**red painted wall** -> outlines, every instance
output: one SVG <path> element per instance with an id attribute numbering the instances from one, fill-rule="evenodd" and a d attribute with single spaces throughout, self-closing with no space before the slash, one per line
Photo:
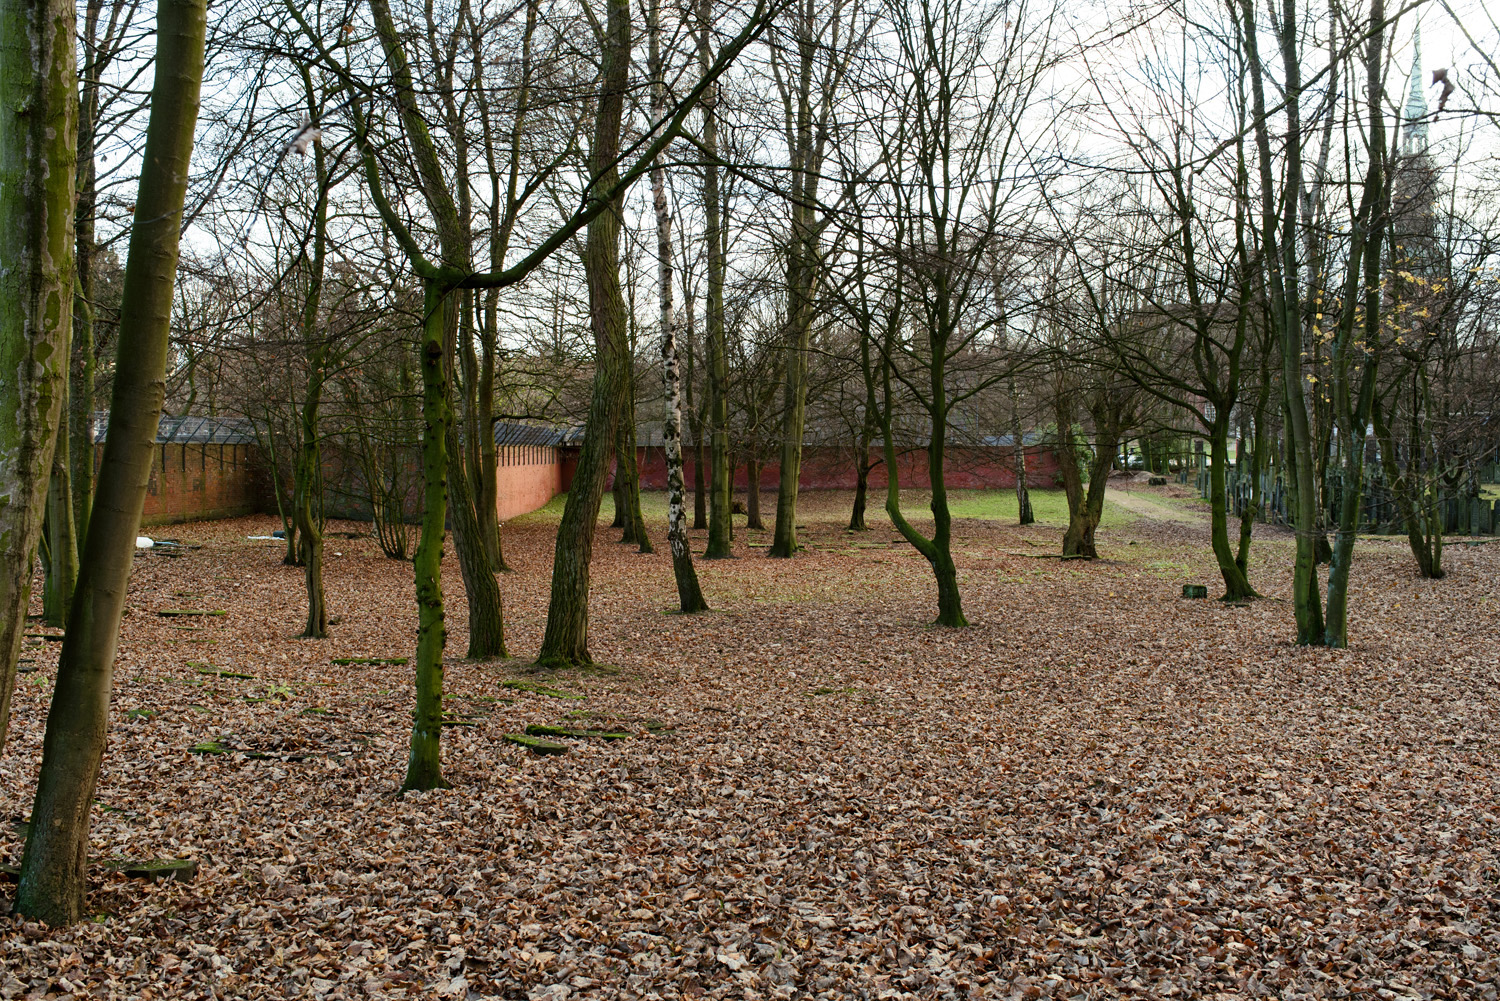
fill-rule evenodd
<path id="1" fill-rule="evenodd" d="M 502 522 L 540 508 L 567 487 L 576 458 L 571 459 L 552 446 L 501 445 L 497 447 L 497 516 Z M 325 487 L 325 509 L 331 517 L 367 520 L 372 516 L 363 472 L 355 458 L 328 444 L 323 450 Z M 404 516 L 412 523 L 420 519 L 422 508 L 422 481 L 419 450 L 412 447 L 407 455 L 404 473 L 406 489 Z"/>
<path id="2" fill-rule="evenodd" d="M 155 525 L 244 515 L 258 511 L 275 511 L 275 504 L 267 490 L 261 462 L 252 445 L 178 444 L 157 444 L 142 524 Z M 502 522 L 539 508 L 569 487 L 577 465 L 577 449 L 546 446 L 502 446 L 498 449 L 497 514 Z M 1014 487 L 1013 454 L 1009 449 L 962 447 L 948 450 L 947 481 L 950 489 Z M 801 483 L 803 489 L 853 489 L 855 482 L 854 450 L 845 447 L 811 446 L 804 449 Z M 367 504 L 357 489 L 358 467 L 325 449 L 328 515 L 335 517 L 368 518 Z M 1028 480 L 1037 487 L 1051 487 L 1058 468 L 1052 449 L 1034 446 L 1028 449 Z M 653 446 L 637 452 L 644 489 L 666 489 L 664 450 Z M 916 489 L 929 488 L 924 449 L 899 455 L 901 483 Z M 770 463 L 761 469 L 761 489 L 774 493 L 779 481 L 779 465 Z M 870 472 L 871 489 L 883 488 L 887 480 L 883 463 Z M 736 489 L 748 487 L 748 471 L 742 462 L 735 470 Z M 420 512 L 419 492 L 407 498 L 411 517 Z M 685 455 L 685 480 L 691 490 L 693 461 Z M 95 453 L 96 469 L 103 453 L 99 445 Z"/>
<path id="3" fill-rule="evenodd" d="M 566 488 L 564 478 L 570 481 L 576 458 L 566 464 L 556 448 L 549 446 L 498 446 L 497 451 L 497 517 L 503 522 L 541 507 Z"/>
<path id="4" fill-rule="evenodd" d="M 950 447 L 946 453 L 945 480 L 949 489 L 1003 489 L 1015 487 L 1014 450 L 1007 448 L 982 447 Z M 808 446 L 804 448 L 799 483 L 801 489 L 853 489 L 856 485 L 855 451 L 849 447 Z M 1027 448 L 1028 484 L 1040 488 L 1051 487 L 1059 470 L 1055 454 L 1050 447 L 1032 446 Z M 913 450 L 898 454 L 899 481 L 903 487 L 930 489 L 926 450 Z M 665 489 L 667 480 L 664 450 L 658 446 L 638 449 L 642 489 Z M 779 463 L 763 465 L 760 478 L 761 489 L 774 491 L 779 483 Z M 870 488 L 884 488 L 888 480 L 883 462 L 870 471 Z M 748 488 L 748 470 L 742 461 L 735 469 L 735 488 Z M 684 455 L 684 482 L 693 483 L 694 462 Z"/>
<path id="5" fill-rule="evenodd" d="M 157 443 L 142 521 L 142 525 L 158 525 L 245 515 L 261 509 L 261 495 L 251 445 Z M 94 447 L 96 471 L 102 459 L 103 444 Z"/>

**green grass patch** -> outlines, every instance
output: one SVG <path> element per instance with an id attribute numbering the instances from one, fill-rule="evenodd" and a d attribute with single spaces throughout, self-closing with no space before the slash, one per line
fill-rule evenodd
<path id="1" fill-rule="evenodd" d="M 1191 568 L 1185 564 L 1168 560 L 1158 559 L 1149 561 L 1143 564 L 1143 568 L 1155 572 L 1157 576 L 1165 578 L 1176 576 L 1189 572 Z"/>
<path id="2" fill-rule="evenodd" d="M 1015 524 L 1019 518 L 1017 501 L 1014 490 L 960 490 L 948 492 L 950 511 L 955 518 L 971 518 Z M 1033 490 L 1029 495 L 1037 524 L 1065 529 L 1069 523 L 1066 493 L 1059 489 Z M 1134 520 L 1137 516 L 1106 499 L 1099 528 L 1118 528 Z M 926 491 L 903 491 L 903 507 L 913 512 L 926 512 L 931 493 Z"/>

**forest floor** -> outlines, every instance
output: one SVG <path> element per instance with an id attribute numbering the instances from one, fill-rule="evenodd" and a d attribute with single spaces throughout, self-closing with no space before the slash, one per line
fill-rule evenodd
<path id="1" fill-rule="evenodd" d="M 1038 494 L 1039 525 L 1015 528 L 1013 496 L 957 494 L 956 551 L 969 629 L 932 629 L 936 592 L 927 566 L 874 509 L 869 533 L 845 533 L 849 494 L 807 494 L 801 505 L 807 551 L 789 562 L 762 558 L 768 534 L 736 526 L 736 559 L 698 564 L 711 614 L 677 616 L 669 556 L 638 554 L 601 526 L 595 553 L 590 650 L 610 670 L 536 678 L 523 672 L 544 627 L 557 504 L 505 526 L 508 663 L 464 662 L 466 607 L 452 556 L 445 562 L 450 626 L 445 770 L 453 789 L 400 796 L 413 694 L 410 665 L 336 661 L 411 656 L 415 623 L 410 565 L 384 559 L 371 538 L 330 538 L 327 579 L 333 638 L 298 641 L 304 614 L 300 570 L 284 566 L 267 517 L 155 529 L 202 549 L 138 555 L 120 644 L 109 745 L 93 819 L 92 922 L 59 932 L 0 916 L 0 998 L 665 998 L 1266 997 L 1495 998 L 1500 972 L 1497 752 L 1500 746 L 1500 545 L 1450 545 L 1447 580 L 1420 580 L 1400 539 L 1361 540 L 1355 554 L 1349 650 L 1294 647 L 1287 533 L 1267 528 L 1256 536 L 1250 578 L 1269 599 L 1241 606 L 1179 598 L 1182 583 L 1217 584 L 1204 515 L 1178 488 L 1112 490 L 1095 562 L 1059 561 L 1059 498 Z M 0 862 L 19 863 L 59 643 L 33 638 L 0 771 Z M 629 731 L 629 740 L 574 739 L 566 756 L 537 757 L 502 738 L 529 725 L 562 723 Z M 191 882 L 142 882 L 105 869 L 111 858 L 191 857 L 201 869 Z M 502 686 L 511 679 L 539 681 L 567 699 Z M 662 524 L 661 498 L 648 497 L 648 520 Z M 171 609 L 224 614 L 163 617 Z"/>

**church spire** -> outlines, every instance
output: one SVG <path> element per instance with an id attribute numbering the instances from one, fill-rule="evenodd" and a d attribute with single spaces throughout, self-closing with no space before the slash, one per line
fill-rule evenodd
<path id="1" fill-rule="evenodd" d="M 1405 135 L 1403 152 L 1407 155 L 1419 155 L 1426 152 L 1428 143 L 1428 110 L 1422 73 L 1420 29 L 1419 23 L 1414 29 L 1413 43 L 1414 52 L 1408 99 L 1405 108 Z"/>

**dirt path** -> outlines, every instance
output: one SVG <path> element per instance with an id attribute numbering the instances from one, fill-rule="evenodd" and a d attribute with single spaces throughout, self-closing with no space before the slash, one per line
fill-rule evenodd
<path id="1" fill-rule="evenodd" d="M 1209 519 L 1207 510 L 1194 510 L 1174 499 L 1157 494 L 1146 488 L 1108 486 L 1106 490 L 1106 500 L 1145 518 L 1158 521 L 1169 521 L 1184 524 L 1200 524 L 1206 527 Z"/>

